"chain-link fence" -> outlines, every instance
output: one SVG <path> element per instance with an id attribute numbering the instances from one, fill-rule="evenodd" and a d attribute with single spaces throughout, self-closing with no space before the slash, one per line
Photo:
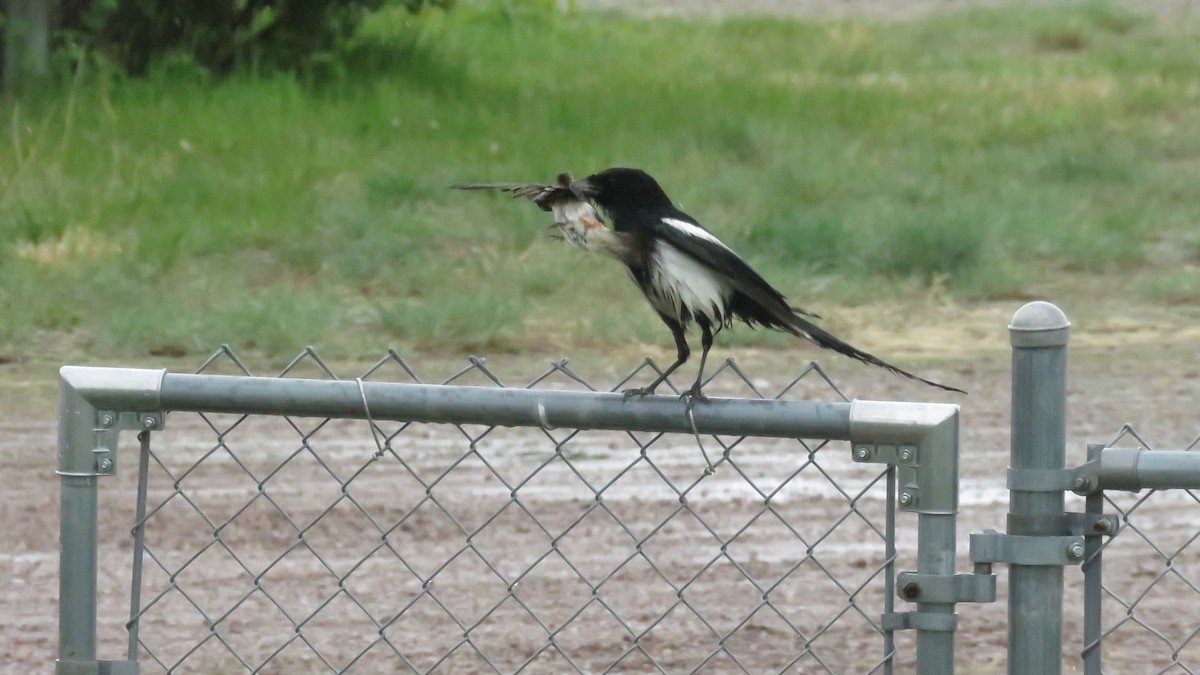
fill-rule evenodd
<path id="1" fill-rule="evenodd" d="M 1053 304 L 1029 303 L 1013 318 L 1012 425 L 1007 528 L 971 533 L 971 575 L 955 570 L 959 416 L 957 405 L 848 401 L 814 364 L 777 389 L 726 361 L 705 382 L 713 401 L 690 408 L 671 396 L 627 398 L 613 392 L 645 383 L 660 371 L 650 360 L 616 381 L 593 386 L 562 360 L 521 382 L 507 382 L 478 358 L 429 386 L 393 352 L 353 380 L 342 380 L 310 349 L 273 377 L 254 377 L 228 348 L 217 351 L 194 376 L 138 369 L 63 367 L 61 384 L 58 468 L 61 512 L 59 673 L 210 672 L 891 672 L 952 673 L 958 603 L 995 601 L 994 563 L 1007 565 L 1009 672 L 1058 673 L 1080 665 L 1062 639 L 1063 624 L 1082 624 L 1084 672 L 1200 672 L 1200 614 L 1189 610 L 1200 593 L 1200 451 L 1200 437 L 1178 451 L 1156 451 L 1129 425 L 1106 444 L 1089 445 L 1086 464 L 1065 467 L 1066 351 L 1069 321 Z M 117 473 L 117 435 L 140 430 L 128 654 L 122 662 L 97 659 L 97 494 L 102 480 Z M 1084 513 L 1066 511 L 1064 492 L 1087 496 Z M 914 512 L 918 522 L 896 534 L 897 511 Z M 1064 577 L 1084 593 L 1063 597 Z M 894 597 L 901 597 L 916 609 L 896 611 Z"/>
<path id="2" fill-rule="evenodd" d="M 1095 623 L 1098 635 L 1086 639 L 1083 652 L 1102 650 L 1104 672 L 1200 673 L 1200 612 L 1186 608 L 1200 606 L 1200 519 L 1200 493 L 1192 489 L 1146 490 L 1136 492 L 1105 490 L 1102 499 L 1103 510 L 1119 517 L 1120 530 L 1099 548 L 1103 569 L 1102 583 L 1092 590 L 1099 611 Z M 1136 446 L 1151 451 L 1152 445 L 1130 425 L 1126 425 L 1107 443 L 1108 447 Z M 1194 438 L 1182 451 L 1200 450 L 1200 437 Z"/>
<path id="3" fill-rule="evenodd" d="M 816 440 L 397 422 L 173 412 L 164 431 L 142 434 L 143 517 L 133 531 L 145 556 L 134 566 L 141 583 L 129 626 L 142 667 L 195 671 L 506 672 L 872 672 L 890 670 L 896 650 L 880 616 L 890 611 L 895 560 L 893 468 L 854 462 L 845 444 Z M 844 397 L 814 365 L 775 392 L 726 361 L 705 386 L 712 393 L 775 399 Z M 520 388 L 593 390 L 565 361 L 554 364 Z M 414 369 L 392 352 L 362 375 L 363 381 L 421 381 Z M 476 358 L 445 384 L 513 387 Z M 279 377 L 336 377 L 311 350 L 286 367 Z M 200 368 L 203 373 L 250 374 L 234 354 L 223 349 Z M 605 390 L 621 390 L 657 373 L 648 361 Z M 705 478 L 700 442 L 713 458 L 717 473 Z"/>

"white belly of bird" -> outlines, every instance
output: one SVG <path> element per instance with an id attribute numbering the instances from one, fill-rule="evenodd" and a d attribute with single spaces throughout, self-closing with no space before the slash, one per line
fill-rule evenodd
<path id="1" fill-rule="evenodd" d="M 699 314 L 707 315 L 715 325 L 723 323 L 723 310 L 732 293 L 732 288 L 710 269 L 670 244 L 661 241 L 657 243 L 652 261 L 650 299 L 655 308 L 662 313 L 685 321 Z"/>

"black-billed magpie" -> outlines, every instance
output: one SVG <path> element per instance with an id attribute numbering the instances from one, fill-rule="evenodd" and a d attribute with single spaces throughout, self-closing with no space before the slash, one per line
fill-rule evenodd
<path id="1" fill-rule="evenodd" d="M 689 215 L 677 209 L 655 179 L 641 169 L 616 167 L 574 181 L 569 174 L 560 174 L 555 184 L 468 184 L 453 186 L 460 189 L 499 189 L 530 200 L 553 215 L 564 239 L 571 245 L 617 258 L 625 265 L 631 277 L 674 336 L 678 358 L 647 387 L 625 391 L 626 395 L 649 395 L 691 356 L 685 330 L 694 322 L 701 331 L 702 354 L 696 381 L 684 394 L 692 402 L 705 399 L 701 390 L 705 363 L 715 335 L 737 319 L 753 327 L 759 325 L 784 331 L 849 357 L 947 391 L 967 393 L 960 389 L 925 379 L 882 360 L 839 339 L 810 321 L 816 314 L 789 305 L 785 297 L 731 249 Z"/>

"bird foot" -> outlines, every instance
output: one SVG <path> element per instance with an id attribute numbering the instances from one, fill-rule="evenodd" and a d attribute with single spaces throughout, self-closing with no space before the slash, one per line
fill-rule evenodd
<path id="1" fill-rule="evenodd" d="M 697 402 L 708 402 L 709 398 L 703 393 L 699 384 L 697 384 L 680 394 L 680 399 L 686 401 L 686 412 L 690 413 L 692 409 Z"/>
<path id="2" fill-rule="evenodd" d="M 686 400 L 685 415 L 691 426 L 697 445 L 700 449 L 704 460 L 705 468 L 703 472 L 703 477 L 712 476 L 715 472 L 715 468 L 709 458 L 697 429 L 693 413 L 693 407 L 697 401 L 708 402 L 708 397 L 704 395 L 698 382 L 693 387 L 681 394 L 680 398 Z"/>
<path id="3" fill-rule="evenodd" d="M 626 400 L 632 397 L 640 397 L 654 394 L 654 387 L 642 387 L 640 388 L 632 388 L 623 390 L 623 395 Z"/>

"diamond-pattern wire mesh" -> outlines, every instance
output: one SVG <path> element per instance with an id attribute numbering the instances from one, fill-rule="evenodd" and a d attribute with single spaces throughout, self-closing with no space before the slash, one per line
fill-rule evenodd
<path id="1" fill-rule="evenodd" d="M 279 417 L 174 413 L 144 448 L 147 476 L 141 604 L 130 611 L 142 666 L 205 671 L 554 672 L 646 671 L 651 672 L 872 672 L 891 664 L 890 639 L 878 619 L 892 605 L 884 590 L 895 561 L 886 555 L 889 469 L 852 462 L 846 449 L 821 441 L 704 436 L 718 471 L 702 479 L 703 463 L 695 436 L 421 424 Z M 845 399 L 815 364 L 772 394 L 729 361 L 714 370 L 705 386 L 717 395 Z M 521 387 L 593 389 L 563 360 Z M 414 370 L 392 351 L 363 374 L 363 379 L 421 381 Z M 445 383 L 507 387 L 481 360 L 473 358 Z M 316 353 L 307 349 L 278 376 L 336 378 Z M 201 366 L 200 373 L 250 374 L 236 355 L 224 347 Z M 610 389 L 618 390 L 658 372 L 649 359 Z"/>
<path id="2" fill-rule="evenodd" d="M 1117 514 L 1121 526 L 1116 536 L 1106 540 L 1101 550 L 1103 568 L 1101 649 L 1104 672 L 1200 673 L 1200 612 L 1193 609 L 1200 605 L 1200 523 L 1194 516 L 1200 506 L 1200 493 L 1194 490 L 1144 490 L 1138 493 L 1104 491 L 1105 512 Z M 1153 448 L 1134 428 L 1125 424 L 1107 446 Z M 1200 451 L 1200 436 L 1186 446 L 1183 451 Z"/>

